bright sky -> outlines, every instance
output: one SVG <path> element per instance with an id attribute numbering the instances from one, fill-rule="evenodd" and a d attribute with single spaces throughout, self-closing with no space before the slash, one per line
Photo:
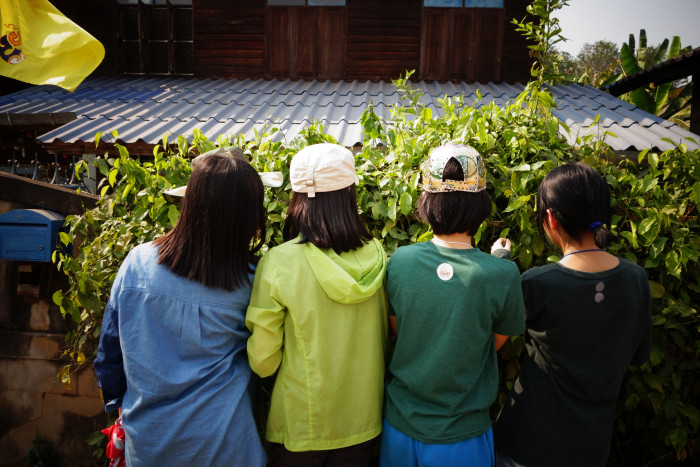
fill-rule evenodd
<path id="1" fill-rule="evenodd" d="M 640 29 L 646 29 L 648 45 L 659 45 L 666 37 L 670 41 L 675 34 L 681 37 L 681 47 L 689 46 L 700 47 L 700 0 L 569 0 L 569 5 L 557 11 L 555 15 L 559 19 L 563 37 L 569 40 L 557 44 L 557 48 L 576 56 L 585 43 L 593 43 L 599 40 L 609 40 L 620 46 L 628 40 L 629 34 L 634 34 L 637 47 Z"/>

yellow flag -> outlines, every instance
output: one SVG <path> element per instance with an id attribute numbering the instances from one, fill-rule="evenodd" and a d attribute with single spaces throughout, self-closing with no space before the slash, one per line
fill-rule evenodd
<path id="1" fill-rule="evenodd" d="M 0 0 L 0 75 L 37 85 L 50 84 L 72 91 L 98 66 L 104 57 L 104 48 L 101 43 L 79 26 L 71 21 L 46 0 Z"/>

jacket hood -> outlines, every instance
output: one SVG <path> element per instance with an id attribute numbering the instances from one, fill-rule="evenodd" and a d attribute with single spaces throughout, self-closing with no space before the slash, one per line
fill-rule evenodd
<path id="1" fill-rule="evenodd" d="M 362 302 L 376 293 L 383 285 L 387 262 L 386 255 L 378 239 L 373 239 L 359 248 L 349 252 L 344 252 L 339 255 L 331 249 L 320 249 L 309 242 L 303 244 L 304 252 L 315 277 L 328 297 L 337 302 L 347 304 Z"/>

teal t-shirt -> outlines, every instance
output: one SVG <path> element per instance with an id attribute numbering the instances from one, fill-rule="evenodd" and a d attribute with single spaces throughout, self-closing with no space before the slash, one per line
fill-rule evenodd
<path id="1" fill-rule="evenodd" d="M 525 329 L 523 301 L 518 268 L 512 262 L 489 255 L 475 248 L 463 250 L 440 247 L 429 241 L 400 248 L 392 255 L 388 265 L 386 290 L 391 312 L 397 316 L 397 339 L 387 375 L 385 417 L 394 428 L 417 440 L 428 443 L 450 444 L 479 436 L 491 427 L 489 409 L 498 394 L 498 372 L 493 333 L 512 336 L 523 333 Z"/>

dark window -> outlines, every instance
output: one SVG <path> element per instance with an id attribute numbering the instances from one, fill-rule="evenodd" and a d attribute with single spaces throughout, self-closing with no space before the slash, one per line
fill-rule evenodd
<path id="1" fill-rule="evenodd" d="M 138 2 L 127 0 L 121 0 L 119 7 L 119 24 L 118 45 L 119 70 L 125 74 L 176 75 L 193 75 L 193 41 L 192 8 L 191 2 L 179 0 L 159 0 L 147 2 Z"/>

